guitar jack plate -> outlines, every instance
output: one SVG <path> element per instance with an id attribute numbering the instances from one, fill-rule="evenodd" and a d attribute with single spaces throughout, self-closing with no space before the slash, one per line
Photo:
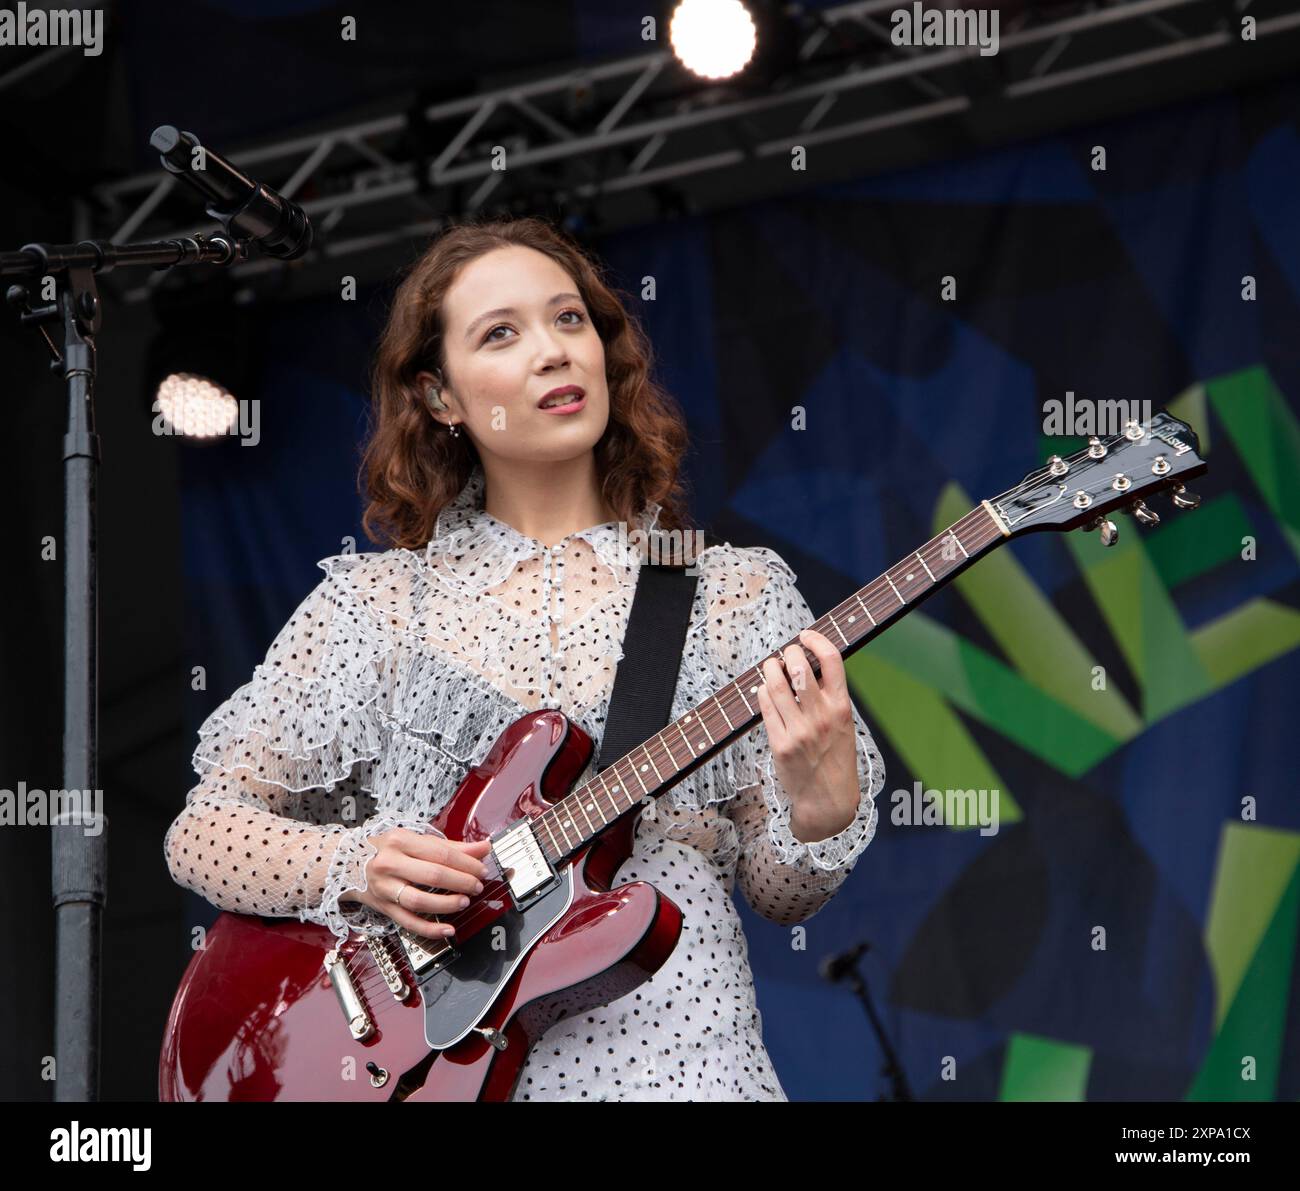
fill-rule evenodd
<path id="1" fill-rule="evenodd" d="M 497 1051 L 504 1051 L 508 1045 L 508 1038 L 497 1029 L 493 1027 L 476 1026 L 473 1031 L 480 1033 Z"/>

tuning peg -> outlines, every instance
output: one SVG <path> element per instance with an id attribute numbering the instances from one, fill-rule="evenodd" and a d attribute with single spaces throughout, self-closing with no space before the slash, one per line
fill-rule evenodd
<path id="1" fill-rule="evenodd" d="M 1160 516 L 1148 508 L 1143 501 L 1139 499 L 1132 504 L 1131 511 L 1138 521 L 1145 525 L 1154 526 L 1160 524 Z"/>
<path id="2" fill-rule="evenodd" d="M 1119 533 L 1118 528 L 1113 521 L 1099 516 L 1085 526 L 1087 530 L 1098 529 L 1101 543 L 1105 547 L 1113 546 L 1118 539 Z"/>
<path id="3" fill-rule="evenodd" d="M 1195 509 L 1201 502 L 1201 497 L 1186 490 L 1185 485 L 1177 484 L 1172 491 L 1172 501 L 1175 506 L 1182 509 Z"/>

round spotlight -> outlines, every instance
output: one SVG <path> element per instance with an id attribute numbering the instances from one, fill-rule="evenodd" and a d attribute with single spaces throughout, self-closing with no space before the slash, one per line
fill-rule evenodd
<path id="1" fill-rule="evenodd" d="M 687 69 L 706 79 L 720 79 L 730 77 L 743 69 L 753 56 L 757 37 L 754 20 L 740 0 L 682 0 L 670 17 L 669 34 L 674 54 Z"/>
<path id="2" fill-rule="evenodd" d="M 184 372 L 169 374 L 160 382 L 156 397 L 156 407 L 173 433 L 200 439 L 228 434 L 238 422 L 238 402 L 226 389 L 206 377 Z"/>

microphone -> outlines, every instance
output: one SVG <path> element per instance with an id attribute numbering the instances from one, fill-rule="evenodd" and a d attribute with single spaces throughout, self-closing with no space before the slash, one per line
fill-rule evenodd
<path id="1" fill-rule="evenodd" d="M 152 131 L 149 144 L 161 154 L 161 163 L 166 170 L 196 189 L 208 200 L 207 213 L 221 222 L 229 235 L 253 238 L 267 255 L 285 260 L 301 257 L 311 247 L 313 236 L 310 221 L 301 207 L 264 185 L 253 181 L 217 153 L 201 145 L 194 134 L 178 130 L 175 126 L 163 125 Z M 196 155 L 202 164 L 196 167 Z"/>
<path id="2" fill-rule="evenodd" d="M 853 971 L 859 958 L 870 949 L 870 943 L 863 941 L 847 951 L 824 959 L 819 966 L 822 978 L 832 983 L 844 979 L 849 973 Z"/>

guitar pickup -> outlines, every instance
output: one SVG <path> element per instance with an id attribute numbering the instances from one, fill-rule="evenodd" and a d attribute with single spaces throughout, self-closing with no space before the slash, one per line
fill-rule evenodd
<path id="1" fill-rule="evenodd" d="M 537 838 L 530 819 L 524 818 L 492 837 L 493 854 L 503 873 L 517 909 L 523 909 L 556 887 L 560 879 Z"/>

